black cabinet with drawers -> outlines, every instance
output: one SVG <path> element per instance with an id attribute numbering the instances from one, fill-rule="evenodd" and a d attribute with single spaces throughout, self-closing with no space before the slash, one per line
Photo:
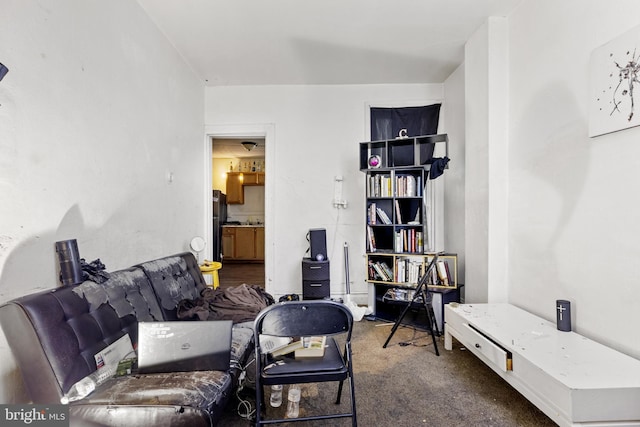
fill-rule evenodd
<path id="1" fill-rule="evenodd" d="M 302 263 L 303 300 L 308 300 L 330 298 L 330 267 L 329 260 L 318 261 L 311 258 L 303 258 Z"/>

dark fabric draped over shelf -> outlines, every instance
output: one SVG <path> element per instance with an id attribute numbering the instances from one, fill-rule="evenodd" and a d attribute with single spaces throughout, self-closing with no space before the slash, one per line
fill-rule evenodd
<path id="1" fill-rule="evenodd" d="M 431 105 L 415 107 L 389 108 L 371 107 L 370 112 L 371 134 L 371 141 L 376 141 L 397 138 L 402 130 L 406 129 L 406 136 L 411 137 L 436 134 L 438 128 L 439 116 L 441 104 L 435 104 Z"/>

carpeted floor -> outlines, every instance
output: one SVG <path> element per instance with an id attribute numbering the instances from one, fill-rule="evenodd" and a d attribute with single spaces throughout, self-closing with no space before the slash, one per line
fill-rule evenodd
<path id="1" fill-rule="evenodd" d="M 358 425 L 362 427 L 449 426 L 523 426 L 540 427 L 557 425 L 470 352 L 465 350 L 454 339 L 454 349 L 449 351 L 444 350 L 443 338 L 437 339 L 441 355 L 436 357 L 429 333 L 405 327 L 398 329 L 386 349 L 381 348 L 391 331 L 391 324 L 374 321 L 363 320 L 355 323 L 352 341 L 353 345 L 355 387 Z M 341 405 L 334 404 L 337 388 L 336 383 L 302 385 L 301 415 L 344 410 L 349 407 L 349 391 L 345 387 Z M 239 399 L 233 399 L 219 425 L 225 427 L 250 426 L 250 422 L 238 415 Z M 351 419 L 335 419 L 323 421 L 290 423 L 285 425 L 306 426 L 351 426 Z M 253 391 L 250 386 L 240 395 L 254 407 Z M 277 410 L 285 410 L 287 389 L 285 385 L 283 406 Z M 240 404 L 242 414 L 246 412 L 244 406 Z M 276 409 L 268 408 L 268 415 Z"/>

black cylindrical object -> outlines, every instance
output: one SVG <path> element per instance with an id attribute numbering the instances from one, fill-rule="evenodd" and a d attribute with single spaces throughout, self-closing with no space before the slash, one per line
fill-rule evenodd
<path id="1" fill-rule="evenodd" d="M 571 332 L 571 311 L 570 302 L 566 300 L 556 300 L 557 325 L 557 329 L 561 331 L 567 332 Z"/>
<path id="2" fill-rule="evenodd" d="M 80 283 L 83 281 L 83 273 L 76 239 L 70 239 L 72 240 L 59 241 L 55 243 L 55 248 L 57 253 L 60 266 L 60 280 L 63 285 L 72 285 Z"/>

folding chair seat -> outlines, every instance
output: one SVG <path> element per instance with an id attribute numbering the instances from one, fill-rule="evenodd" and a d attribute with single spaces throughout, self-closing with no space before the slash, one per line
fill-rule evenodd
<path id="1" fill-rule="evenodd" d="M 268 307 L 261 311 L 255 319 L 254 329 L 256 348 L 256 426 L 287 422 L 351 417 L 353 427 L 357 425 L 351 349 L 351 338 L 353 319 L 351 312 L 344 304 L 326 300 L 282 302 Z M 340 404 L 344 381 L 348 382 L 351 403 L 350 412 L 314 415 L 290 419 L 261 419 L 266 411 L 263 386 L 331 382 L 339 382 L 335 404 Z M 276 357 L 262 350 L 260 343 L 260 335 L 295 338 L 321 336 L 327 337 L 324 355 L 320 357 L 295 358 L 292 354 Z"/>

